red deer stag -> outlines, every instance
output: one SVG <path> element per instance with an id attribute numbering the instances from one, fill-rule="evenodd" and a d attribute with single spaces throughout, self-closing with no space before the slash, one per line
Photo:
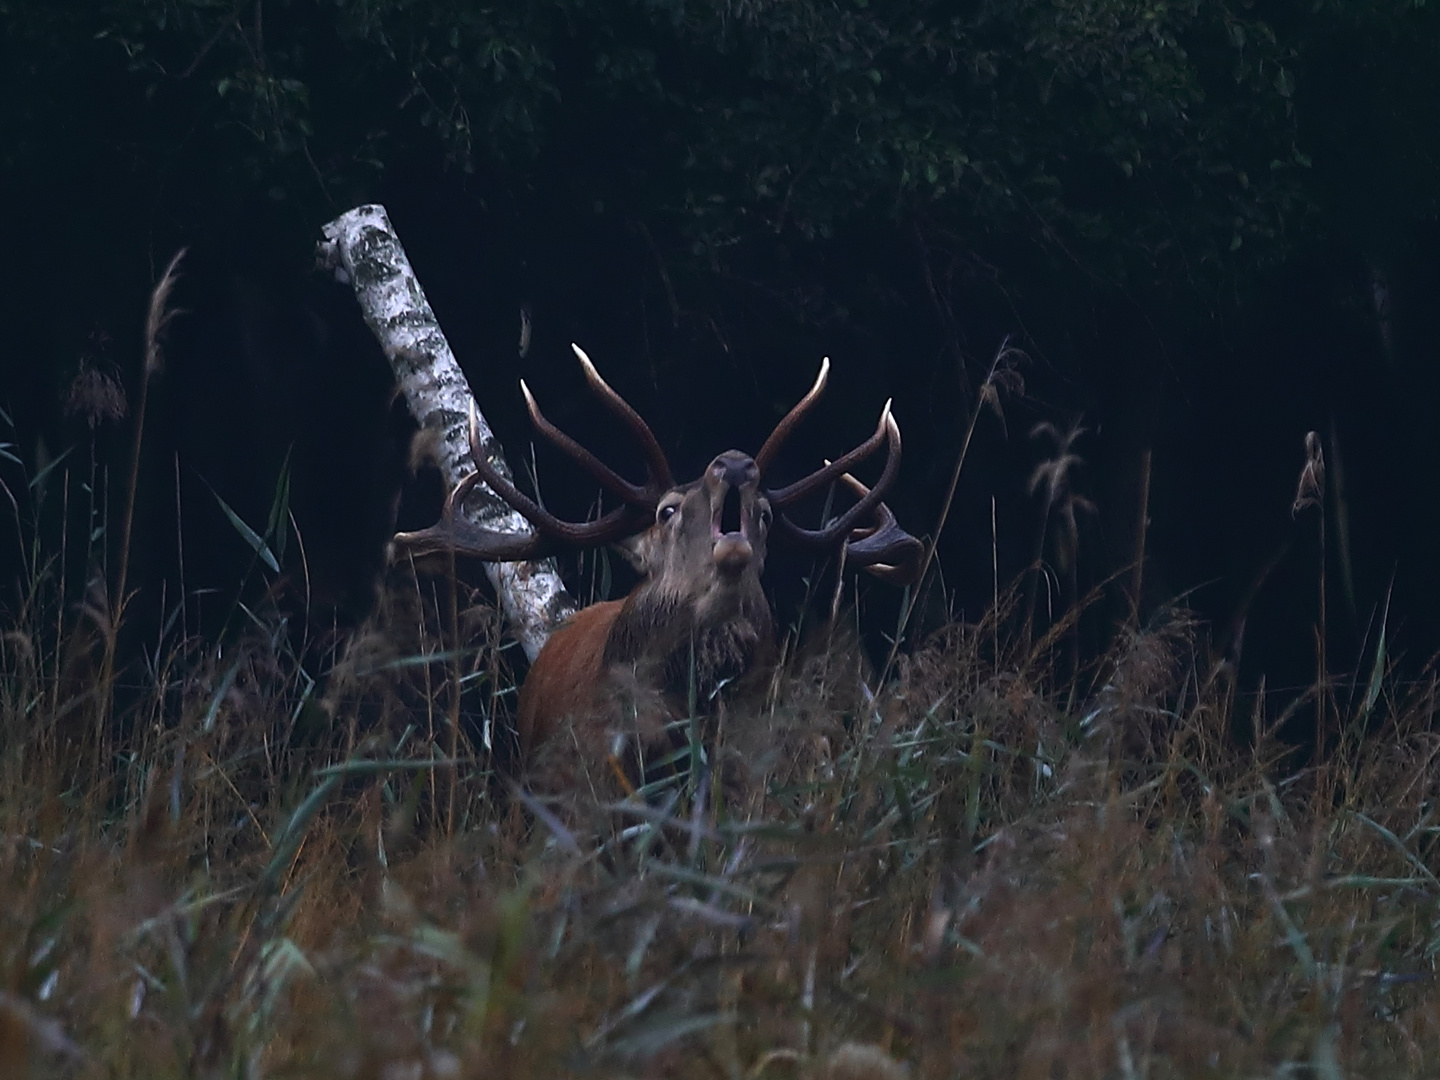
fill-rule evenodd
<path id="1" fill-rule="evenodd" d="M 655 435 L 630 405 L 605 382 L 582 350 L 573 346 L 594 394 L 639 440 L 648 467 L 644 484 L 627 481 L 545 419 L 523 379 L 520 386 L 536 430 L 588 472 L 620 505 L 592 522 L 572 523 L 557 518 L 519 490 L 490 464 L 471 423 L 471 449 L 476 469 L 451 490 L 437 526 L 396 536 L 397 547 L 418 557 L 450 551 L 491 561 L 529 560 L 573 548 L 621 542 L 643 579 L 627 597 L 588 605 L 555 631 L 530 668 L 517 704 L 521 758 L 527 758 L 567 721 L 574 722 L 582 744 L 593 742 L 617 710 L 612 702 L 622 687 L 657 693 L 674 716 L 690 694 L 703 703 L 724 685 L 765 666 L 773 651 L 773 613 L 760 581 L 772 524 L 786 538 L 812 548 L 847 548 L 847 561 L 897 584 L 913 581 L 919 564 L 921 543 L 899 527 L 882 498 L 898 473 L 901 434 L 887 402 L 874 435 L 853 450 L 800 480 L 778 489 L 761 486 L 768 464 L 821 394 L 828 378 L 828 358 L 811 389 L 774 429 L 755 458 L 734 449 L 716 456 L 699 479 L 677 485 Z M 477 529 L 454 514 L 459 502 L 481 480 L 535 527 L 531 537 Z M 842 476 L 859 495 L 857 502 L 819 529 L 801 528 L 784 510 Z M 873 489 L 866 489 L 846 473 L 884 445 L 888 448 L 884 469 Z"/>

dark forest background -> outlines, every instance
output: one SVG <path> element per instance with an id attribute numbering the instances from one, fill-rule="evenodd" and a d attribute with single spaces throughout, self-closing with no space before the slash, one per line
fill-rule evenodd
<path id="1" fill-rule="evenodd" d="M 255 557 L 222 508 L 261 528 L 285 474 L 316 618 L 354 620 L 371 605 L 390 529 L 421 524 L 439 502 L 437 482 L 408 479 L 408 428 L 390 400 L 389 372 L 348 291 L 313 269 L 320 225 L 359 202 L 384 202 L 485 412 L 518 465 L 531 437 L 515 382 L 523 373 L 553 420 L 621 464 L 636 465 L 585 392 L 567 345 L 578 341 L 655 429 L 682 474 L 729 446 L 753 449 L 831 355 L 832 390 L 781 466 L 796 473 L 859 442 L 891 395 L 905 435 L 905 466 L 891 504 L 911 532 L 932 532 L 990 361 L 1006 346 L 1024 354 L 1001 417 L 982 414 L 936 558 L 955 611 L 973 618 L 1043 554 L 1042 610 L 1053 614 L 1108 581 L 1084 628 L 1097 643 L 1125 619 L 1139 538 L 1145 537 L 1140 616 L 1178 599 L 1198 609 L 1240 664 L 1245 686 L 1312 684 L 1323 547 L 1331 667 L 1355 670 L 1383 615 L 1414 671 L 1440 644 L 1440 588 L 1431 509 L 1440 460 L 1440 226 L 1440 11 L 1424 2 L 1080 0 L 973 2 L 588 0 L 480 5 L 389 0 L 124 0 L 84 5 L 0 2 L 0 154 L 5 180 L 0 403 L 11 421 L 0 469 L 21 527 L 0 528 L 0 560 L 12 568 L 35 535 L 89 529 L 82 491 L 93 475 L 101 511 L 129 468 L 148 294 L 173 252 L 189 247 L 142 446 L 132 618 L 160 621 L 178 593 L 232 595 Z M 594 492 L 543 448 L 536 451 L 547 499 L 580 515 Z M 1323 506 L 1291 514 L 1308 431 L 1317 431 L 1327 464 Z M 1029 482 L 1055 449 L 1040 425 L 1078 433 L 1061 497 L 1049 500 Z M 781 555 L 769 578 L 786 604 L 801 570 Z M 204 603 L 186 615 L 204 631 Z"/>

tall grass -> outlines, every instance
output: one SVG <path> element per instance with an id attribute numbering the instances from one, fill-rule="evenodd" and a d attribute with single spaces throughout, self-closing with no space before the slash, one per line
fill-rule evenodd
<path id="1" fill-rule="evenodd" d="M 88 707 L 73 691 L 97 670 L 103 635 L 48 635 L 52 613 L 31 608 L 0 635 L 0 971 L 0 1073 L 13 1077 L 808 1076 L 1145 1077 L 1425 1075 L 1440 1063 L 1440 1000 L 1432 983 L 1440 930 L 1435 795 L 1440 765 L 1433 684 L 1395 698 L 1380 683 L 1322 765 L 1286 776 L 1284 749 L 1265 733 L 1242 749 L 1231 736 L 1237 704 L 1206 664 L 1181 613 L 1128 633 L 1076 689 L 1050 682 L 1051 657 L 990 626 L 951 625 L 901 660 L 897 679 L 877 688 L 847 645 L 798 657 L 763 710 L 730 718 L 714 755 L 736 780 L 676 799 L 566 805 L 563 815 L 498 783 L 476 741 L 450 737 L 456 714 L 478 725 L 504 695 L 492 613 L 480 607 L 451 620 L 443 596 L 396 586 L 375 618 L 320 668 L 295 648 L 279 612 L 259 613 L 222 656 L 184 641 L 142 674 L 150 686 L 107 731 L 100 777 L 74 745 Z"/>
<path id="2" fill-rule="evenodd" d="M 688 745 L 692 781 L 629 799 L 525 792 L 502 767 L 511 687 L 494 612 L 433 581 L 397 576 L 369 622 L 342 640 L 314 642 L 277 603 L 249 598 L 221 647 L 186 638 L 181 618 L 142 657 L 113 654 L 110 623 L 65 607 L 65 565 L 35 544 L 0 631 L 0 1077 L 197 1078 L 687 1077 L 894 1080 L 902 1076 L 996 1078 L 1382 1077 L 1440 1075 L 1440 886 L 1437 685 L 1390 683 L 1384 622 L 1364 692 L 1330 700 L 1332 735 L 1325 755 L 1296 773 L 1266 702 L 1237 693 L 1182 610 L 1127 624 L 1107 654 L 1076 670 L 1064 617 L 1033 645 L 1018 597 L 1001 595 L 982 624 L 951 624 L 894 660 L 893 678 L 877 679 L 841 632 L 794 651 L 762 702 L 727 712 L 717 740 Z M 123 613 L 123 596 L 99 595 L 87 605 Z"/>

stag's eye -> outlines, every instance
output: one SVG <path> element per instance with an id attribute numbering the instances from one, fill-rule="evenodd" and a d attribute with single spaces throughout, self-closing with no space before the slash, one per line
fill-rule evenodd
<path id="1" fill-rule="evenodd" d="M 658 523 L 664 523 L 668 521 L 679 511 L 679 504 L 669 504 L 660 507 L 657 511 L 656 518 Z"/>

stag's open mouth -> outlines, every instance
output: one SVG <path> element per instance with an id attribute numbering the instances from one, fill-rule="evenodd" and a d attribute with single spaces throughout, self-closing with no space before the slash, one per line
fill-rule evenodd
<path id="1" fill-rule="evenodd" d="M 747 516 L 743 503 L 741 490 L 730 486 L 712 512 L 713 559 L 718 569 L 727 573 L 740 573 L 751 563 L 754 554 L 752 546 L 744 531 Z"/>
<path id="2" fill-rule="evenodd" d="M 712 534 L 717 538 L 724 535 L 742 534 L 744 530 L 744 514 L 741 489 L 731 486 L 726 491 L 713 515 L 712 522 Z"/>

